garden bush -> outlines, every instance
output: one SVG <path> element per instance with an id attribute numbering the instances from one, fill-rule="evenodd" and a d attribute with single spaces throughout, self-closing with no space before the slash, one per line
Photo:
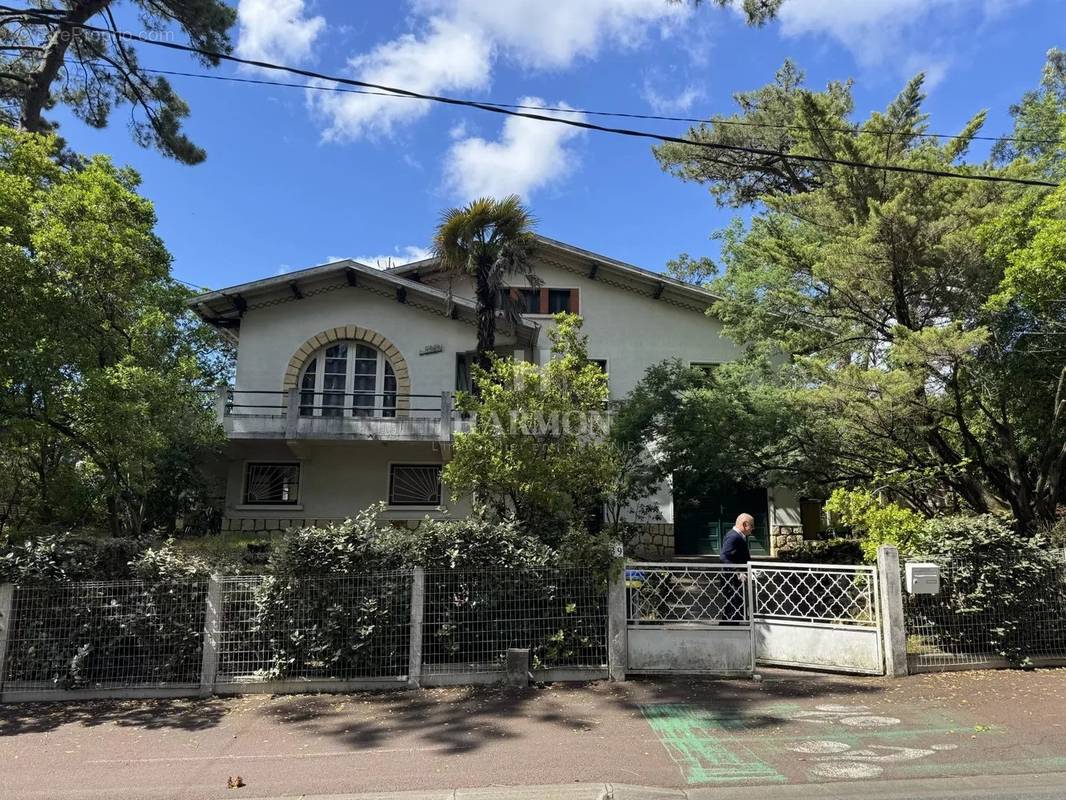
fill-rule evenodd
<path id="1" fill-rule="evenodd" d="M 497 518 L 478 506 L 467 518 L 424 519 L 415 530 L 379 520 L 384 507 L 377 505 L 342 523 L 323 528 L 307 528 L 288 533 L 271 557 L 268 576 L 256 593 L 255 636 L 269 635 L 267 677 L 320 676 L 341 677 L 383 675 L 405 670 L 408 641 L 395 633 L 406 624 L 409 612 L 410 570 L 422 566 L 428 575 L 425 620 L 427 662 L 473 662 L 484 658 L 486 637 L 502 643 L 502 648 L 535 638 L 535 657 L 545 663 L 561 663 L 586 644 L 596 623 L 595 609 L 578 608 L 557 569 L 566 557 L 523 531 L 513 519 Z M 519 609 L 536 607 L 557 623 L 552 630 L 539 633 L 508 628 L 508 621 Z M 474 628 L 483 633 L 479 638 L 469 635 Z M 372 579 L 357 577 L 375 573 Z"/>
<path id="2" fill-rule="evenodd" d="M 1050 551 L 1047 539 L 1016 534 L 1012 519 L 994 515 L 937 517 L 929 522 L 925 555 L 943 566 L 940 594 L 912 598 L 911 613 L 928 630 L 934 630 L 944 643 L 964 652 L 981 653 L 990 649 L 1017 666 L 1030 666 L 1034 652 L 1066 652 L 1066 572 L 1061 553 Z"/>
<path id="3" fill-rule="evenodd" d="M 3 555 L 5 579 L 19 584 L 13 600 L 13 618 L 18 621 L 17 636 L 12 639 L 5 666 L 5 681 L 69 689 L 172 683 L 196 683 L 199 679 L 207 570 L 205 563 L 189 561 L 168 544 L 121 562 L 139 548 L 133 541 L 118 539 L 97 541 L 58 536 L 22 543 Z"/>
<path id="4" fill-rule="evenodd" d="M 839 538 L 833 538 L 825 540 L 804 541 L 801 546 L 778 552 L 779 560 L 787 562 L 814 563 L 852 565 L 863 564 L 865 557 L 863 547 L 860 541 L 855 539 Z"/>

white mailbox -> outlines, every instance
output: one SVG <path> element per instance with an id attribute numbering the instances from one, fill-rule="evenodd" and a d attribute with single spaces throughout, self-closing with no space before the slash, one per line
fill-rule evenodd
<path id="1" fill-rule="evenodd" d="M 911 594 L 938 594 L 940 586 L 940 570 L 938 565 L 933 563 L 910 562 L 906 563 L 906 591 Z"/>

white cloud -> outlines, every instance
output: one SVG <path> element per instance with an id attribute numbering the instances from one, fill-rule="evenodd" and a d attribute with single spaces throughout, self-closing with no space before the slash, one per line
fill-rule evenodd
<path id="1" fill-rule="evenodd" d="M 359 256 L 351 257 L 351 260 L 380 269 L 385 269 L 429 258 L 432 254 L 429 249 L 412 245 L 401 247 L 394 247 L 394 253 L 374 256 Z M 346 260 L 348 257 L 328 256 L 327 262 Z"/>
<path id="2" fill-rule="evenodd" d="M 413 0 L 413 30 L 349 60 L 349 73 L 360 80 L 432 94 L 484 90 L 490 86 L 495 62 L 504 58 L 529 69 L 556 70 L 568 68 L 579 58 L 594 58 L 607 42 L 629 47 L 641 44 L 654 30 L 668 36 L 691 9 L 661 0 L 575 0 L 551 5 L 550 12 L 540 0 Z M 340 141 L 391 133 L 397 125 L 416 120 L 429 112 L 429 102 L 367 95 L 321 93 L 309 97 L 310 106 L 324 118 L 326 140 Z"/>
<path id="3" fill-rule="evenodd" d="M 434 18 L 422 38 L 409 33 L 349 61 L 350 71 L 361 81 L 431 94 L 462 89 L 478 89 L 488 87 L 491 55 L 491 46 L 479 32 L 461 27 L 444 18 Z M 366 135 L 388 135 L 397 123 L 417 119 L 428 112 L 431 101 L 346 93 L 313 92 L 308 95 L 311 106 L 322 114 L 328 122 L 323 138 L 330 141 L 343 141 Z"/>
<path id="4" fill-rule="evenodd" d="M 582 132 L 578 128 L 516 117 L 509 117 L 504 120 L 500 141 L 489 141 L 476 137 L 467 138 L 454 143 L 448 151 L 445 169 L 445 182 L 453 192 L 465 200 L 483 196 L 501 197 L 513 193 L 528 199 L 532 193 L 566 176 L 576 165 L 576 157 L 564 145 Z M 541 112 L 551 116 L 581 120 L 585 117 L 577 113 Z M 525 105 L 546 105 L 540 98 L 524 97 L 518 103 Z M 566 104 L 560 103 L 556 107 L 567 108 Z"/>
<path id="5" fill-rule="evenodd" d="M 871 68 L 894 64 L 906 78 L 921 68 L 927 71 L 930 87 L 942 80 L 952 59 L 950 40 L 965 41 L 982 24 L 1029 0 L 860 0 L 789 0 L 782 6 L 779 16 L 782 31 L 785 36 L 825 35 L 835 39 L 851 52 L 860 66 Z M 920 38 L 924 45 L 915 49 L 911 43 Z M 931 34 L 935 40 L 931 47 L 928 43 Z M 938 52 L 935 57 L 928 53 L 934 49 Z"/>
<path id="6" fill-rule="evenodd" d="M 645 78 L 641 91 L 641 95 L 655 113 L 660 115 L 684 113 L 690 111 L 693 105 L 705 97 L 703 90 L 694 85 L 689 85 L 672 95 L 658 90 L 649 78 Z"/>
<path id="7" fill-rule="evenodd" d="M 236 51 L 237 55 L 251 60 L 278 62 L 290 65 L 302 63 L 310 59 L 314 45 L 326 26 L 325 18 L 318 16 L 309 18 L 305 16 L 304 0 L 240 0 L 238 8 L 239 36 Z"/>

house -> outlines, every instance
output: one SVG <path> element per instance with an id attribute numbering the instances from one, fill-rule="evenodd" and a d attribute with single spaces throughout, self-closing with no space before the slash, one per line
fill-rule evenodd
<path id="1" fill-rule="evenodd" d="M 450 456 L 453 437 L 471 423 L 456 416 L 451 403 L 455 389 L 466 388 L 477 339 L 472 283 L 447 276 L 432 259 L 381 271 L 348 259 L 199 295 L 190 300 L 190 307 L 237 342 L 236 384 L 217 397 L 218 411 L 227 435 L 224 530 L 267 531 L 348 517 L 377 501 L 387 501 L 386 519 L 413 526 L 428 514 L 464 513 L 468 500 L 450 496 L 440 480 L 441 467 Z M 541 364 L 550 357 L 551 314 L 564 310 L 582 315 L 590 354 L 607 372 L 611 399 L 624 398 L 652 364 L 675 357 L 697 365 L 719 364 L 737 358 L 737 346 L 721 335 L 721 323 L 704 313 L 714 296 L 701 288 L 539 235 L 533 259 L 542 287 L 513 286 L 527 309 L 520 325 L 498 331 L 497 351 Z M 667 485 L 632 519 L 643 528 L 637 555 L 655 558 L 712 553 L 740 511 L 753 512 L 758 522 L 753 551 L 769 552 L 802 532 L 801 502 L 790 490 L 742 488 L 694 498 L 675 498 Z"/>

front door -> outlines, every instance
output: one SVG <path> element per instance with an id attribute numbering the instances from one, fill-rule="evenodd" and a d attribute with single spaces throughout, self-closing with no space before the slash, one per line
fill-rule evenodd
<path id="1" fill-rule="evenodd" d="M 769 554 L 769 529 L 767 491 L 764 487 L 754 489 L 738 486 L 734 486 L 711 492 L 698 497 L 678 498 L 675 505 L 675 549 L 678 554 L 689 555 L 712 555 L 720 552 L 721 542 L 741 513 L 750 513 L 755 519 L 755 531 L 749 539 L 749 548 L 754 556 Z"/>

